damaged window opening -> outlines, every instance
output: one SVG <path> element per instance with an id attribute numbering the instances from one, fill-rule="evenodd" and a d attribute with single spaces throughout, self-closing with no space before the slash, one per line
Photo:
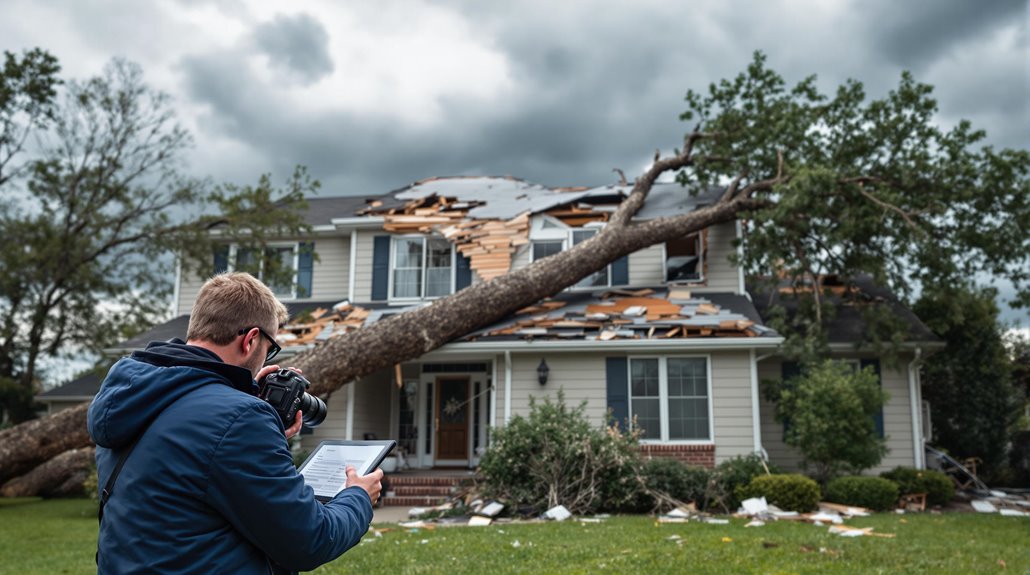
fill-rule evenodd
<path id="1" fill-rule="evenodd" d="M 394 237 L 393 241 L 392 260 L 392 299 L 415 299 L 440 297 L 453 293 L 454 270 L 454 251 L 447 239 L 419 237 Z"/>
<path id="2" fill-rule="evenodd" d="M 531 262 L 555 255 L 566 249 L 567 245 L 576 245 L 594 236 L 598 230 L 590 227 L 590 229 L 572 229 L 567 231 L 568 236 L 564 239 L 539 239 L 531 241 Z M 610 265 L 583 279 L 572 287 L 572 289 L 581 288 L 610 287 Z M 544 225 L 551 222 L 544 220 Z M 551 227 L 555 227 L 552 223 Z"/>
<path id="3" fill-rule="evenodd" d="M 711 441 L 709 406 L 710 393 L 707 357 L 680 357 L 660 358 L 631 358 L 629 362 L 630 376 L 630 414 L 637 428 L 643 432 L 642 441 Z"/>
<path id="4" fill-rule="evenodd" d="M 695 233 L 665 243 L 665 266 L 667 282 L 696 282 L 703 281 L 704 258 L 702 237 L 701 233 Z"/>
<path id="5" fill-rule="evenodd" d="M 249 273 L 266 284 L 278 298 L 291 299 L 296 297 L 294 290 L 297 280 L 298 261 L 297 256 L 297 243 L 272 245 L 265 248 L 264 258 L 260 257 L 260 250 L 255 248 L 242 248 L 235 244 L 231 244 L 229 258 L 231 271 Z M 266 280 L 266 276 L 276 276 L 270 280 Z"/>

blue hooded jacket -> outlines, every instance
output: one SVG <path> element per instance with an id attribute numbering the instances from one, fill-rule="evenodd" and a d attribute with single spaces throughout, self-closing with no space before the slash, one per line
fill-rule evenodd
<path id="1" fill-rule="evenodd" d="M 88 430 L 95 442 L 99 485 L 102 490 L 122 453 L 140 437 L 117 478 L 100 525 L 98 567 L 99 573 L 203 573 L 268 574 L 280 566 L 289 570 L 309 570 L 331 561 L 356 544 L 366 532 L 373 514 L 369 496 L 359 487 L 347 488 L 326 504 L 319 503 L 294 467 L 279 416 L 270 405 L 255 396 L 257 386 L 247 369 L 223 363 L 215 353 L 176 340 L 153 343 L 114 364 L 88 412 Z"/>

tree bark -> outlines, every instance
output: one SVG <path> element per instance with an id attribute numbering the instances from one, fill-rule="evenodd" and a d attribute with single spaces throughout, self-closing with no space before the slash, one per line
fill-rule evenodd
<path id="1" fill-rule="evenodd" d="M 81 496 L 85 493 L 83 484 L 95 460 L 95 447 L 85 447 L 67 451 L 36 467 L 26 474 L 8 481 L 0 490 L 0 495 L 7 497 L 29 497 L 33 496 L 56 497 Z"/>
<path id="2" fill-rule="evenodd" d="M 0 483 L 28 472 L 42 463 L 67 451 L 92 445 L 92 441 L 87 432 L 86 419 L 88 403 L 59 412 L 54 415 L 26 422 L 0 432 Z"/>

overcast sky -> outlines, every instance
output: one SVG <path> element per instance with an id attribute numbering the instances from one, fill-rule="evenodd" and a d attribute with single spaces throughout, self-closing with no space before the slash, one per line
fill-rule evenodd
<path id="1" fill-rule="evenodd" d="M 546 185 L 597 185 L 616 181 L 612 168 L 622 168 L 631 179 L 645 167 L 657 147 L 667 152 L 680 142 L 685 126 L 678 121 L 686 91 L 741 72 L 757 48 L 767 53 L 769 65 L 791 82 L 816 73 L 825 92 L 849 77 L 864 82 L 870 97 L 884 94 L 906 69 L 936 88 L 942 125 L 965 118 L 987 131 L 996 146 L 1030 148 L 1030 14 L 1025 0 L 791 1 L 484 2 L 480 1 L 398 2 L 139 0 L 4 0 L 0 25 L 0 49 L 14 51 L 40 46 L 58 56 L 66 79 L 96 75 L 111 58 L 121 55 L 142 65 L 148 82 L 172 95 L 180 120 L 196 138 L 189 171 L 223 181 L 250 183 L 266 171 L 282 180 L 295 164 L 306 164 L 323 183 L 322 195 L 379 194 L 431 175 L 508 174 Z M 1006 313 L 1030 328 L 1030 315 Z"/>

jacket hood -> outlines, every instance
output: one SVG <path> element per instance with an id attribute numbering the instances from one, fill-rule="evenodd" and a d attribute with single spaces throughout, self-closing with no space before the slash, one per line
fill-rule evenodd
<path id="1" fill-rule="evenodd" d="M 248 369 L 224 363 L 215 353 L 203 348 L 189 345 L 178 339 L 167 342 L 151 342 L 144 351 L 136 351 L 129 357 L 119 360 L 110 370 L 88 411 L 87 422 L 89 433 L 98 446 L 117 449 L 130 443 L 138 437 L 158 414 L 180 398 L 205 385 L 224 384 L 252 395 L 257 393 L 257 385 Z"/>

